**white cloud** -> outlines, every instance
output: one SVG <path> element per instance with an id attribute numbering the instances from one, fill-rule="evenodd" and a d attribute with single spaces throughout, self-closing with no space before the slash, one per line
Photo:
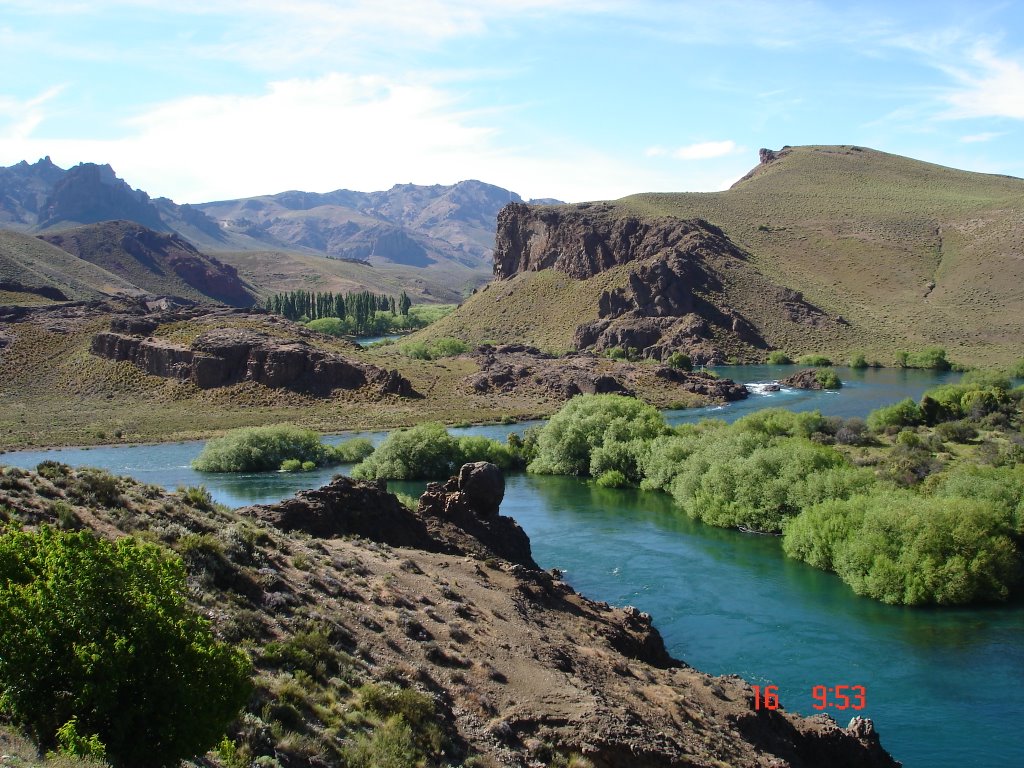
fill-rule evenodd
<path id="1" fill-rule="evenodd" d="M 663 156 L 668 154 L 668 150 L 662 146 L 658 145 L 654 145 L 647 148 L 644 153 L 646 157 L 656 157 Z"/>
<path id="2" fill-rule="evenodd" d="M 703 142 L 680 147 L 672 151 L 672 157 L 683 160 L 703 160 L 724 157 L 735 153 L 738 148 L 735 142 L 730 140 Z"/>
<path id="3" fill-rule="evenodd" d="M 133 186 L 183 202 L 199 202 L 292 190 L 326 191 L 343 187 L 370 191 L 405 182 L 433 184 L 476 178 L 513 189 L 526 197 L 556 197 L 570 201 L 610 199 L 641 191 L 706 191 L 717 188 L 719 179 L 734 172 L 733 167 L 707 167 L 708 175 L 679 176 L 662 168 L 644 168 L 614 153 L 595 150 L 580 143 L 542 136 L 526 139 L 501 134 L 499 115 L 465 110 L 457 99 L 432 84 L 389 80 L 382 77 L 334 73 L 317 79 L 291 79 L 271 83 L 263 93 L 251 95 L 196 96 L 164 102 L 131 119 L 120 137 L 99 140 L 41 138 L 26 130 L 0 130 L 0 165 L 49 154 L 62 167 L 85 161 L 108 162 Z M 704 149 L 704 157 L 719 157 L 721 151 Z"/>
<path id="4" fill-rule="evenodd" d="M 0 134 L 12 140 L 24 139 L 30 136 L 45 118 L 44 105 L 55 98 L 64 90 L 64 86 L 54 86 L 31 98 L 24 100 L 20 100 L 0 94 Z"/>
<path id="5" fill-rule="evenodd" d="M 953 108 L 944 116 L 952 118 L 1006 117 L 1024 120 L 1024 68 L 1019 61 L 999 57 L 986 47 L 980 47 L 975 52 L 970 62 L 976 72 L 952 71 L 953 76 L 960 82 L 960 87 L 948 94 L 946 98 Z"/>

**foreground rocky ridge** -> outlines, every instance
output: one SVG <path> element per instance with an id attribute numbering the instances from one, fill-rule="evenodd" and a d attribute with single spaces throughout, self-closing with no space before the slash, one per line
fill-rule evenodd
<path id="1" fill-rule="evenodd" d="M 7 468 L 0 473 L 0 515 L 30 525 L 86 526 L 109 538 L 133 532 L 176 548 L 186 560 L 196 606 L 211 618 L 220 635 L 249 649 L 257 664 L 257 689 L 244 715 L 228 730 L 240 754 L 268 765 L 343 765 L 344 749 L 363 729 L 385 727 L 356 717 L 368 686 L 400 685 L 433 703 L 433 724 L 445 736 L 427 756 L 426 765 L 542 766 L 581 753 L 597 768 L 673 766 L 893 766 L 870 722 L 856 718 L 844 729 L 825 716 L 802 718 L 783 711 L 754 710 L 751 687 L 737 677 L 709 677 L 670 657 L 649 616 L 632 608 L 616 608 L 581 597 L 555 573 L 534 566 L 525 533 L 498 512 L 503 486 L 493 465 L 467 465 L 456 478 L 429 486 L 412 512 L 379 485 L 345 478 L 278 504 L 227 511 L 193 491 L 180 496 L 92 470 L 74 470 L 50 463 L 37 473 Z M 221 765 L 221 756 L 210 753 L 203 764 Z"/>
<path id="2" fill-rule="evenodd" d="M 554 269 L 581 281 L 620 267 L 628 269 L 620 286 L 599 294 L 596 320 L 581 323 L 574 334 L 574 348 L 601 351 L 615 347 L 636 349 L 644 356 L 661 360 L 676 351 L 685 352 L 698 364 L 721 364 L 728 358 L 727 350 L 744 350 L 753 360 L 772 344 L 732 298 L 730 287 L 738 273 L 759 283 L 759 300 L 787 322 L 824 330 L 845 323 L 804 300 L 802 295 L 762 277 L 748 261 L 748 255 L 715 226 L 701 219 L 645 218 L 625 214 L 612 204 L 589 204 L 536 208 L 512 203 L 499 213 L 494 260 L 494 275 L 503 280 L 527 272 Z"/>

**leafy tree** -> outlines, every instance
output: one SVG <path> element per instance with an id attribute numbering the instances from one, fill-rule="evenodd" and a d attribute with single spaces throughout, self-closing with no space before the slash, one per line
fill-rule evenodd
<path id="1" fill-rule="evenodd" d="M 169 766 L 211 748 L 249 696 L 250 663 L 243 652 L 215 640 L 205 619 L 191 612 L 186 602 L 185 570 L 180 559 L 160 547 L 125 537 L 113 543 L 84 532 L 62 532 L 45 526 L 37 533 L 9 529 L 0 540 L 0 710 L 28 731 L 44 749 L 60 741 L 70 750 L 106 751 L 107 759 L 120 766 Z"/>
<path id="2" fill-rule="evenodd" d="M 572 398 L 543 428 L 538 439 L 538 454 L 529 467 L 529 471 L 542 474 L 585 475 L 591 473 L 591 459 L 596 450 L 606 447 L 609 451 L 612 443 L 624 443 L 635 440 L 648 440 L 670 432 L 660 413 L 653 407 L 634 398 L 607 394 L 603 395 L 585 395 Z M 629 476 L 638 474 L 635 457 L 632 461 L 634 466 L 604 466 L 601 471 L 614 468 Z"/>
<path id="3" fill-rule="evenodd" d="M 767 363 L 771 365 L 787 365 L 793 362 L 791 358 L 784 352 L 780 350 L 774 350 L 767 355 Z"/>
<path id="4" fill-rule="evenodd" d="M 327 464 L 330 454 L 327 446 L 322 444 L 318 433 L 291 425 L 273 425 L 261 427 L 243 428 L 230 431 L 222 437 L 211 439 L 197 458 L 192 461 L 192 468 L 202 472 L 236 472 L 277 470 L 285 460 L 313 461 L 315 465 Z"/>

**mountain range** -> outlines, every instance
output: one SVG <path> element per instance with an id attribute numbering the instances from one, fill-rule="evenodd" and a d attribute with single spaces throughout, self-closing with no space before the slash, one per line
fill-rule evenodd
<path id="1" fill-rule="evenodd" d="M 65 171 L 46 157 L 32 164 L 24 162 L 0 169 L 0 227 L 31 233 L 46 232 L 112 220 L 132 221 L 159 232 L 176 233 L 206 252 L 286 250 L 378 265 L 400 265 L 412 267 L 455 267 L 489 274 L 490 270 L 496 212 L 509 202 L 523 202 L 518 194 L 472 179 L 452 185 L 397 185 L 386 191 L 362 192 L 343 189 L 325 193 L 295 191 L 193 205 L 182 204 L 132 188 L 107 165 L 83 163 Z M 551 200 L 532 200 L 532 204 L 558 202 Z"/>

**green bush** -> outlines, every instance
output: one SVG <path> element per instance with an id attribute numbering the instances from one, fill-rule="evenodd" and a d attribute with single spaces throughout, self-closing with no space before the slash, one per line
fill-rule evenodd
<path id="1" fill-rule="evenodd" d="M 63 532 L 45 527 L 37 533 L 10 530 L 0 536 L 0 676 L 0 710 L 31 734 L 43 749 L 57 745 L 62 726 L 65 741 L 90 740 L 93 733 L 116 765 L 172 765 L 212 748 L 248 697 L 250 664 L 243 653 L 214 639 L 207 620 L 194 614 L 187 606 L 185 572 L 181 560 L 159 547 L 124 537 L 113 543 L 84 532 Z"/>
<path id="2" fill-rule="evenodd" d="M 1019 556 L 1000 511 L 991 502 L 953 497 L 925 498 L 910 491 L 878 490 L 871 494 L 823 502 L 786 523 L 784 545 L 786 553 L 821 568 L 834 570 L 857 593 L 895 604 L 956 604 L 1005 599 L 1020 577 Z"/>
<path id="3" fill-rule="evenodd" d="M 193 469 L 203 472 L 244 472 L 277 470 L 285 460 L 313 461 L 316 466 L 325 463 L 328 456 L 328 447 L 322 444 L 318 433 L 291 425 L 275 425 L 231 430 L 222 437 L 210 440 L 192 464 Z"/>
<path id="4" fill-rule="evenodd" d="M 329 446 L 329 450 L 332 460 L 337 463 L 343 464 L 360 462 L 373 453 L 374 449 L 372 441 L 366 438 L 351 438 L 340 443 L 334 446 Z"/>
<path id="5" fill-rule="evenodd" d="M 849 367 L 855 369 L 864 369 L 870 366 L 869 365 L 864 353 L 855 353 L 852 357 L 849 363 Z"/>
<path id="6" fill-rule="evenodd" d="M 545 474 L 584 475 L 591 473 L 591 456 L 595 450 L 611 443 L 622 443 L 634 440 L 649 440 L 670 431 L 657 409 L 632 397 L 608 394 L 604 395 L 585 395 L 574 397 L 553 416 L 540 432 L 537 442 L 537 456 L 529 465 L 529 472 Z M 626 475 L 639 474 L 634 466 Z"/>
<path id="7" fill-rule="evenodd" d="M 820 411 L 800 412 L 795 412 L 779 408 L 768 408 L 751 413 L 737 420 L 734 424 L 733 429 L 743 431 L 755 432 L 769 436 L 788 436 L 809 437 L 813 434 L 821 431 L 825 428 L 826 422 Z"/>
<path id="8" fill-rule="evenodd" d="M 615 360 L 625 360 L 627 356 L 626 350 L 621 347 L 613 347 L 606 350 L 605 355 L 609 358 Z"/>
<path id="9" fill-rule="evenodd" d="M 1014 379 L 1024 379 L 1024 358 L 1022 358 L 1009 368 L 1008 375 Z"/>
<path id="10" fill-rule="evenodd" d="M 840 389 L 842 384 L 838 376 L 834 370 L 828 367 L 819 369 L 815 373 L 815 377 L 819 385 L 824 389 Z"/>
<path id="11" fill-rule="evenodd" d="M 940 347 L 929 347 L 914 353 L 902 351 L 897 354 L 897 362 L 900 367 L 923 369 L 930 369 L 944 371 L 950 370 L 952 366 L 946 357 L 946 351 Z"/>
<path id="12" fill-rule="evenodd" d="M 798 361 L 800 365 L 816 367 L 826 367 L 832 365 L 832 361 L 826 356 L 818 354 L 809 354 L 800 357 Z"/>
<path id="13" fill-rule="evenodd" d="M 625 475 L 620 470 L 608 470 L 597 477 L 596 482 L 600 487 L 607 488 L 620 488 L 625 487 L 629 484 Z"/>
<path id="14" fill-rule="evenodd" d="M 911 398 L 907 398 L 890 406 L 884 406 L 869 413 L 867 420 L 868 428 L 876 432 L 880 432 L 890 428 L 920 425 L 923 421 L 922 411 Z"/>
<path id="15" fill-rule="evenodd" d="M 353 469 L 352 476 L 357 478 L 414 480 L 448 478 L 462 464 L 462 454 L 457 439 L 450 435 L 441 423 L 425 422 L 409 429 L 392 431 L 376 450 Z"/>
<path id="16" fill-rule="evenodd" d="M 692 360 L 689 355 L 684 354 L 677 351 L 672 353 L 666 358 L 665 363 L 670 367 L 686 371 L 692 371 L 693 365 Z"/>
<path id="17" fill-rule="evenodd" d="M 316 469 L 317 465 L 315 462 L 306 460 L 301 463 L 301 472 L 310 472 Z"/>
<path id="18" fill-rule="evenodd" d="M 340 336 L 353 333 L 355 328 L 348 321 L 335 317 L 324 317 L 306 323 L 306 327 L 314 331 L 335 336 Z"/>
<path id="19" fill-rule="evenodd" d="M 438 339 L 428 345 L 423 342 L 410 342 L 400 347 L 402 354 L 414 359 L 433 360 L 460 355 L 469 350 L 469 344 L 459 339 L 447 337 Z"/>
<path id="20" fill-rule="evenodd" d="M 767 357 L 767 364 L 774 365 L 788 365 L 793 363 L 792 359 L 784 352 L 780 350 L 774 350 L 769 353 Z"/>
<path id="21" fill-rule="evenodd" d="M 281 463 L 280 468 L 281 472 L 299 472 L 302 468 L 302 462 L 298 459 L 287 459 Z"/>

